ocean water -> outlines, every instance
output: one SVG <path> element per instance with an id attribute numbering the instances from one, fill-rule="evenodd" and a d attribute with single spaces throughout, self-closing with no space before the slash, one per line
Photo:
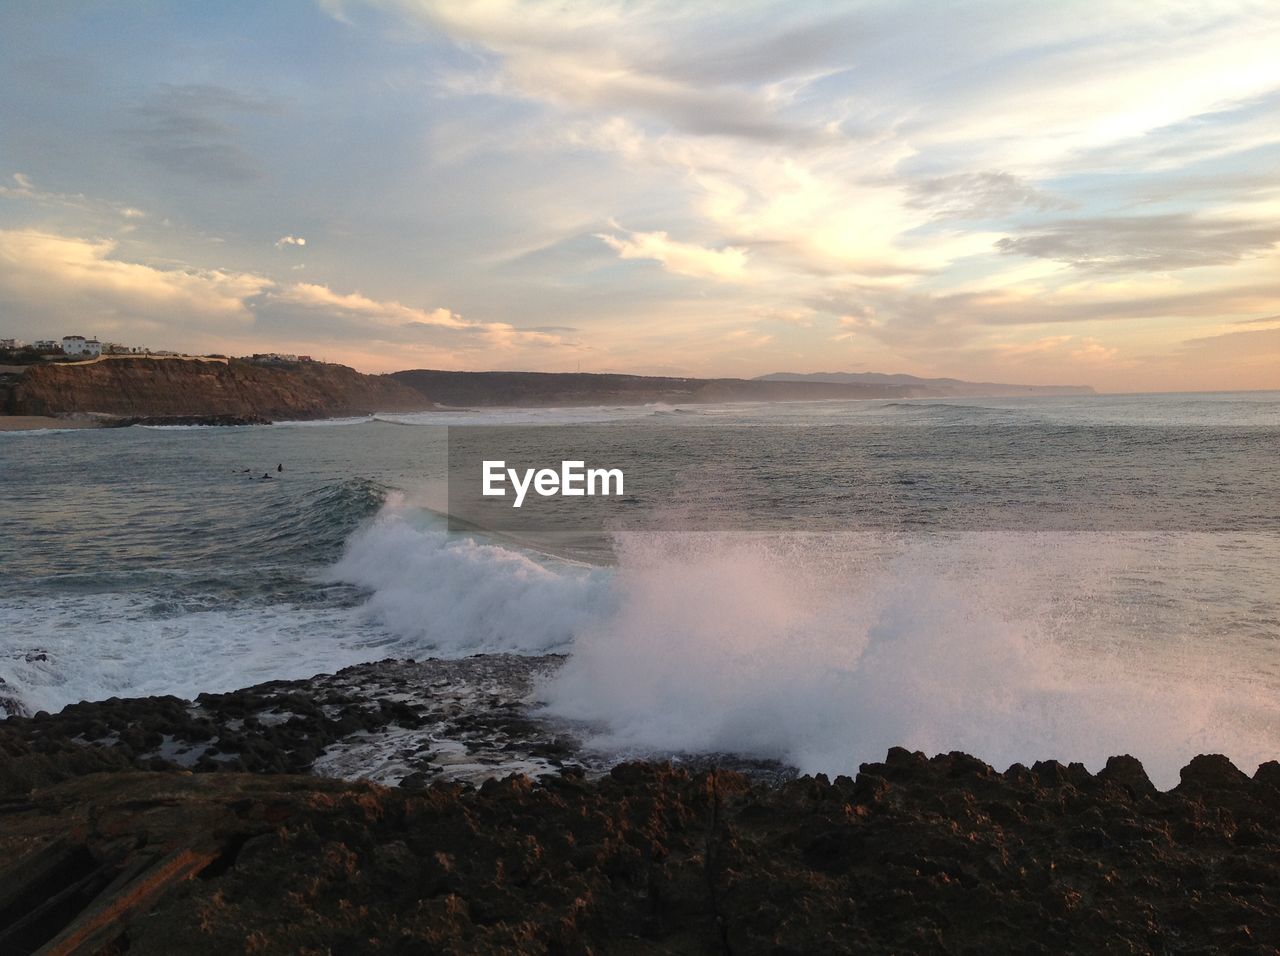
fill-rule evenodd
<path id="1" fill-rule="evenodd" d="M 384 657 L 459 656 L 482 652 L 567 653 L 567 664 L 538 691 L 548 713 L 592 727 L 594 745 L 624 755 L 722 751 L 782 759 L 807 771 L 850 772 L 895 744 L 932 752 L 964 749 L 1000 766 L 1050 757 L 1098 768 L 1111 753 L 1135 754 L 1164 786 L 1192 754 L 1222 751 L 1248 771 L 1280 750 L 1280 393 L 518 410 L 416 414 L 250 428 L 160 428 L 0 433 L 0 691 L 11 709 L 53 711 L 81 699 L 226 690 L 269 679 L 302 677 Z M 680 479 L 681 494 L 636 502 L 641 521 L 561 547 L 516 532 L 450 531 L 446 519 L 446 425 L 615 429 L 641 448 L 668 449 L 647 466 Z M 738 462 L 788 461 L 750 485 L 725 481 L 715 465 L 731 435 Z M 843 494 L 852 460 L 875 473 L 877 494 Z M 1065 500 L 1072 521 L 1039 520 Z M 690 512 L 720 519 L 687 531 Z"/>

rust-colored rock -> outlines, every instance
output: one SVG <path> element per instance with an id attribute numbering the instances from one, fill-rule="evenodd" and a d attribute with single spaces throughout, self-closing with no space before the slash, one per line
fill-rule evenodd
<path id="1" fill-rule="evenodd" d="M 99 360 L 91 363 L 52 363 L 29 367 L 13 390 L 9 411 L 13 414 L 49 416 L 88 413 L 151 419 L 205 418 L 220 416 L 242 419 L 310 419 L 429 408 L 431 404 L 421 393 L 386 375 L 365 375 L 345 366 L 314 362 L 273 365 L 240 360 L 128 357 Z"/>

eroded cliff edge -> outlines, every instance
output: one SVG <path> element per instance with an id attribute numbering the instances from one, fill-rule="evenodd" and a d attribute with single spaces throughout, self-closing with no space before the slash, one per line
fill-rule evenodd
<path id="1" fill-rule="evenodd" d="M 6 412 L 16 415 L 54 416 L 85 413 L 144 418 L 215 416 L 293 420 L 362 415 L 380 411 L 405 411 L 429 408 L 432 403 L 419 392 L 385 375 L 366 375 L 343 365 L 315 362 L 269 365 L 234 359 L 126 357 L 83 363 L 48 364 L 30 367 L 12 388 Z"/>

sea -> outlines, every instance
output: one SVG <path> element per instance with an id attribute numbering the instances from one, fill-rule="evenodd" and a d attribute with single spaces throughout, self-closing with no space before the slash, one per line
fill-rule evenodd
<path id="1" fill-rule="evenodd" d="M 245 427 L 147 427 L 0 432 L 0 706 L 17 713 L 53 712 L 80 700 L 222 691 L 389 658 L 454 658 L 477 654 L 564 655 L 564 664 L 537 687 L 530 709 L 587 728 L 593 746 L 620 756 L 728 753 L 781 761 L 804 772 L 851 773 L 895 745 L 932 753 L 966 750 L 999 768 L 1051 758 L 1099 769 L 1112 754 L 1133 753 L 1163 787 L 1195 753 L 1224 753 L 1246 771 L 1280 755 L 1280 392 L 439 411 Z M 641 452 L 638 466 L 667 479 L 662 494 L 631 494 L 627 522 L 568 539 L 449 521 L 449 432 L 550 428 L 571 448 L 575 435 L 613 435 Z"/>

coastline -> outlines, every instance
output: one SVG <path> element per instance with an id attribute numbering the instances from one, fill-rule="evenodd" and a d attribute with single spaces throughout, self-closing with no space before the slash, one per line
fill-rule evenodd
<path id="1" fill-rule="evenodd" d="M 100 701 L 0 724 L 0 950 L 155 953 L 347 951 L 354 952 L 813 952 L 1058 951 L 1068 938 L 1074 952 L 1260 950 L 1280 934 L 1280 764 L 1270 761 L 1250 778 L 1219 755 L 1194 757 L 1170 792 L 1155 789 L 1137 759 L 1117 755 L 1098 773 L 1050 760 L 1001 771 L 960 752 L 930 757 L 896 748 L 850 777 L 770 775 L 720 759 L 703 764 L 602 763 L 525 713 L 524 680 L 557 660 L 492 655 L 453 661 L 383 661 L 301 681 L 273 682 L 229 694 Z M 370 776 L 331 761 L 359 740 L 385 770 L 428 741 L 430 773 L 398 765 L 399 787 L 333 776 Z M 382 743 L 407 744 L 390 757 Z"/>
<path id="2" fill-rule="evenodd" d="M 101 422 L 90 418 L 65 418 L 50 416 L 20 415 L 0 415 L 0 432 L 79 429 L 103 427 Z"/>

